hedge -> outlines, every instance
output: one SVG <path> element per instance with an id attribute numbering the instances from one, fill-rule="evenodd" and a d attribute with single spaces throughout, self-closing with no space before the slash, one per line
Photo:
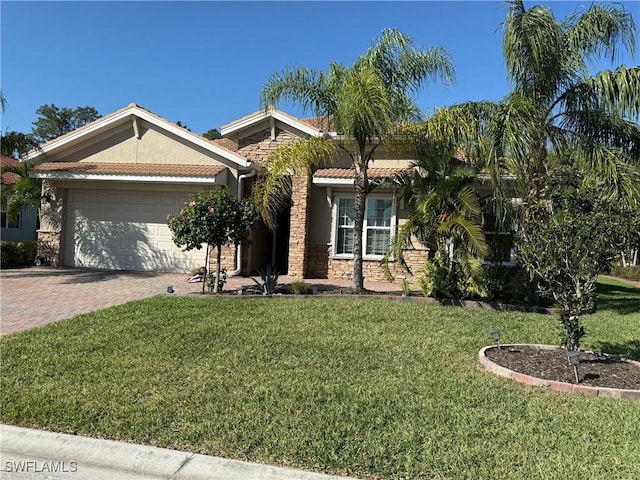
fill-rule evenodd
<path id="1" fill-rule="evenodd" d="M 0 241 L 0 268 L 11 268 L 29 266 L 34 265 L 37 253 L 37 241 L 12 242 L 6 241 Z"/>
<path id="2" fill-rule="evenodd" d="M 611 275 L 627 279 L 636 281 L 640 281 L 640 266 L 623 266 L 617 265 L 612 268 Z"/>

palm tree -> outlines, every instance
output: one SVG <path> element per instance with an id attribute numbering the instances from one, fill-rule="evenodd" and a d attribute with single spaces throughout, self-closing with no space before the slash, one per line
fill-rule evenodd
<path id="1" fill-rule="evenodd" d="M 523 201 L 519 214 L 526 218 L 531 206 L 539 202 L 545 181 L 560 166 L 568 164 L 590 184 L 599 181 L 601 194 L 610 199 L 618 199 L 637 211 L 640 194 L 640 130 L 637 120 L 640 115 L 640 66 L 622 66 L 590 75 L 591 62 L 608 58 L 613 64 L 621 48 L 635 56 L 636 26 L 630 13 L 618 7 L 595 5 L 562 21 L 557 20 L 549 8 L 536 6 L 526 10 L 522 0 L 509 0 L 507 17 L 503 25 L 503 48 L 507 71 L 514 89 L 500 102 L 470 102 L 439 110 L 419 128 L 426 138 L 447 138 L 484 162 L 484 167 L 492 179 L 498 207 L 510 196 L 522 197 Z M 515 193 L 505 194 L 506 188 L 513 188 L 503 182 L 505 172 L 515 179 Z M 503 218 L 502 212 L 496 211 L 496 218 Z M 532 288 L 531 299 L 536 298 Z"/>
<path id="2" fill-rule="evenodd" d="M 424 135 L 432 137 L 448 135 L 483 159 L 500 194 L 502 173 L 509 172 L 515 176 L 521 197 L 528 203 L 539 199 L 543 181 L 558 161 L 568 162 L 587 173 L 586 179 L 609 178 L 607 194 L 630 199 L 640 190 L 637 168 L 640 164 L 640 129 L 636 121 L 640 113 L 640 66 L 621 66 L 589 76 L 590 62 L 607 57 L 613 63 L 621 47 L 635 56 L 636 26 L 630 13 L 618 7 L 595 5 L 560 22 L 546 6 L 535 6 L 527 11 L 522 0 L 510 0 L 508 14 L 503 26 L 503 40 L 505 61 L 513 89 L 501 103 L 469 102 L 438 111 L 422 127 Z"/>
<path id="3" fill-rule="evenodd" d="M 3 201 L 8 198 L 6 206 L 7 212 L 10 218 L 16 219 L 19 212 L 25 208 L 33 206 L 40 212 L 42 193 L 42 185 L 41 180 L 29 177 L 32 166 L 27 163 L 21 163 L 17 166 L 7 165 L 3 165 L 0 170 L 0 173 L 13 173 L 17 175 L 14 183 L 7 185 L 3 185 Z"/>
<path id="4" fill-rule="evenodd" d="M 0 133 L 0 146 L 2 154 L 16 158 L 22 157 L 25 154 L 30 150 L 38 147 L 39 145 L 32 135 L 19 132 L 6 130 L 4 133 Z"/>
<path id="5" fill-rule="evenodd" d="M 433 48 L 423 51 L 415 47 L 412 39 L 396 29 L 385 29 L 368 50 L 349 67 L 332 62 L 326 72 L 303 68 L 290 68 L 272 76 L 262 88 L 262 100 L 266 109 L 283 101 L 289 101 L 313 112 L 316 116 L 324 118 L 330 126 L 329 130 L 341 134 L 336 146 L 351 159 L 355 172 L 354 244 L 353 287 L 356 292 L 363 290 L 362 253 L 362 235 L 366 196 L 370 187 L 368 177 L 368 166 L 378 148 L 392 137 L 399 123 L 416 120 L 420 115 L 413 96 L 428 79 L 439 79 L 448 84 L 453 81 L 455 74 L 448 52 L 441 48 Z M 304 150 L 307 143 L 313 155 L 297 157 L 297 161 L 302 160 L 302 169 L 309 169 L 314 161 L 319 161 L 317 142 L 301 141 L 299 149 Z M 278 189 L 262 188 L 264 197 L 278 196 Z M 263 200 L 262 204 L 273 205 L 279 202 Z M 266 182 L 274 185 L 279 182 Z"/>
<path id="6" fill-rule="evenodd" d="M 476 186 L 478 175 L 477 169 L 472 166 L 436 149 L 429 149 L 429 156 L 424 156 L 415 162 L 412 173 L 399 175 L 396 180 L 399 184 L 409 215 L 407 220 L 399 229 L 383 261 L 385 272 L 390 276 L 388 262 L 392 259 L 408 270 L 403 254 L 405 250 L 413 248 L 414 239 L 434 252 L 438 252 L 450 269 L 456 261 L 465 258 L 482 258 L 488 256 L 488 248 L 482 227 L 482 212 Z"/>

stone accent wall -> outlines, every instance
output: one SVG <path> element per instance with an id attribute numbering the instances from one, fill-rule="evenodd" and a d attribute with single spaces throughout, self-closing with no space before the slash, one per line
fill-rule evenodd
<path id="1" fill-rule="evenodd" d="M 240 139 L 238 145 L 238 153 L 249 160 L 263 163 L 271 152 L 283 145 L 293 143 L 298 137 L 290 133 L 277 129 L 275 140 L 271 140 L 271 130 L 268 128 L 259 132 Z"/>
<path id="2" fill-rule="evenodd" d="M 45 259 L 46 264 L 54 266 L 59 266 L 61 257 L 61 233 L 53 231 L 46 231 L 38 230 L 37 247 L 37 256 L 42 257 Z"/>
<path id="3" fill-rule="evenodd" d="M 290 218 L 289 253 L 288 264 L 288 275 L 295 278 L 305 278 L 307 271 L 309 220 L 310 206 L 311 178 L 310 174 L 297 175 L 293 178 L 292 193 L 292 202 Z"/>
<path id="4" fill-rule="evenodd" d="M 221 256 L 221 268 L 225 269 L 228 271 L 232 271 L 236 269 L 236 263 L 235 246 L 231 245 L 232 246 L 223 246 Z M 215 247 L 211 247 L 209 254 L 209 272 L 215 272 L 216 266 L 216 259 L 217 251 Z"/>
<path id="5" fill-rule="evenodd" d="M 348 259 L 340 259 L 332 257 L 332 245 L 310 245 L 308 251 L 307 278 L 350 279 L 353 272 L 353 261 Z M 411 279 L 419 276 L 419 272 L 423 266 L 428 254 L 428 250 L 409 250 L 405 251 L 405 260 L 412 272 L 413 276 L 395 264 L 390 265 L 391 274 L 395 277 L 396 282 L 404 278 Z M 365 286 L 367 280 L 377 282 L 390 282 L 385 276 L 378 260 L 365 260 L 363 262 L 363 274 L 365 278 Z"/>

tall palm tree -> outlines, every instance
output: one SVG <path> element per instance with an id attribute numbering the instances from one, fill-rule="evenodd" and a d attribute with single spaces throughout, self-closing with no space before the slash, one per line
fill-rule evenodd
<path id="1" fill-rule="evenodd" d="M 423 51 L 416 47 L 412 39 L 396 29 L 385 29 L 368 50 L 350 67 L 332 62 L 326 72 L 303 68 L 291 68 L 273 75 L 262 88 L 262 99 L 266 109 L 283 101 L 289 101 L 311 111 L 318 117 L 324 117 L 330 126 L 330 130 L 341 134 L 341 139 L 337 144 L 338 148 L 351 158 L 355 172 L 354 243 L 353 289 L 360 292 L 363 288 L 362 237 L 366 197 L 369 187 L 368 166 L 376 150 L 393 135 L 399 123 L 414 120 L 420 115 L 413 96 L 429 79 L 439 79 L 448 84 L 454 80 L 455 75 L 448 51 L 441 48 L 433 48 Z M 299 156 L 306 168 L 319 158 L 315 155 Z M 266 196 L 279 195 L 277 190 L 264 188 L 262 193 Z M 317 141 L 310 145 L 312 152 L 317 153 Z M 301 141 L 302 151 L 307 142 Z M 274 204 L 268 200 L 262 204 Z"/>
<path id="2" fill-rule="evenodd" d="M 640 66 L 620 66 L 614 70 L 606 70 L 591 76 L 588 71 L 592 61 L 608 58 L 613 64 L 621 48 L 635 56 L 636 28 L 631 13 L 619 7 L 592 4 L 586 11 L 559 21 L 547 7 L 535 6 L 527 10 L 521 0 L 509 0 L 508 13 L 503 26 L 503 49 L 508 74 L 514 88 L 501 103 L 469 102 L 438 111 L 422 128 L 426 136 L 448 135 L 483 158 L 500 193 L 502 173 L 507 171 L 516 176 L 520 196 L 527 201 L 535 201 L 539 198 L 542 182 L 558 160 L 569 162 L 587 173 L 586 179 L 609 178 L 607 194 L 633 199 L 640 189 L 637 169 L 640 165 L 640 129 L 637 122 L 640 111 Z"/>

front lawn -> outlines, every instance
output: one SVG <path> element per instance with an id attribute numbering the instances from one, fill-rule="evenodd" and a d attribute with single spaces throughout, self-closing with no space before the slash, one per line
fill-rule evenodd
<path id="1" fill-rule="evenodd" d="M 484 373 L 477 359 L 478 349 L 490 343 L 489 329 L 501 328 L 504 342 L 557 343 L 559 321 L 552 316 L 371 300 L 310 299 L 290 300 L 255 298 L 229 299 L 157 297 L 104 310 L 1 339 L 1 420 L 6 423 L 200 452 L 228 457 L 369 478 L 495 479 L 500 478 L 596 478 L 623 479 L 640 478 L 640 402 L 567 395 L 526 386 Z M 610 281 L 603 285 L 599 312 L 586 319 L 585 348 L 604 349 L 640 360 L 640 290 Z"/>

